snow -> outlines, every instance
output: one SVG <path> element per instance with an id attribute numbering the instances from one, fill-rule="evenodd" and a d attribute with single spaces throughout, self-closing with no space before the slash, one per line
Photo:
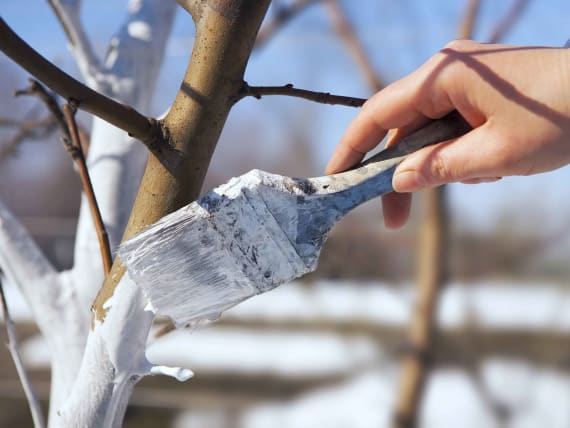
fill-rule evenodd
<path id="1" fill-rule="evenodd" d="M 472 381 L 461 370 L 441 370 L 431 377 L 427 385 L 425 399 L 420 416 L 421 426 L 443 428 L 454 428 L 459 426 L 466 428 L 493 427 L 493 418 L 482 402 Z"/>
<path id="2" fill-rule="evenodd" d="M 279 421 L 279 428 L 307 428 L 316 427 L 339 428 L 367 428 L 388 426 L 393 393 L 391 381 L 381 372 L 375 371 L 357 377 L 336 389 L 323 389 L 306 395 L 301 398 L 290 403 L 277 403 L 261 405 L 246 412 L 242 419 L 242 426 L 250 428 L 261 428 L 275 426 L 275 421 Z"/>
<path id="3" fill-rule="evenodd" d="M 363 320 L 391 324 L 401 324 L 407 322 L 410 314 L 409 305 L 409 298 L 406 291 L 383 284 L 374 283 L 366 284 L 360 284 L 356 287 L 351 283 L 321 282 L 309 287 L 293 282 L 282 286 L 262 295 L 256 296 L 230 310 L 224 314 L 224 319 L 246 319 L 253 320 L 260 319 L 278 321 L 291 319 L 314 320 Z"/>
<path id="4" fill-rule="evenodd" d="M 193 428 L 199 426 L 214 428 L 233 426 L 252 428 L 278 426 L 282 428 L 309 428 L 322 426 L 329 428 L 376 428 L 389 427 L 396 388 L 397 372 L 389 366 L 383 369 L 375 369 L 355 376 L 337 387 L 314 390 L 288 402 L 270 402 L 256 405 L 237 415 L 229 422 L 222 413 L 185 411 L 178 416 L 172 425 L 176 428 Z M 510 424 L 504 425 L 514 428 L 548 427 L 553 428 L 567 428 L 570 420 L 570 379 L 567 375 L 561 376 L 554 371 L 518 367 L 516 362 L 501 362 L 503 381 L 509 381 L 501 390 L 514 392 L 520 397 L 513 402 L 504 402 L 507 409 L 514 411 Z M 461 428 L 497 427 L 501 426 L 492 410 L 482 399 L 478 389 L 472 379 L 459 369 L 435 370 L 427 385 L 425 399 L 421 409 L 419 426 L 423 428 Z M 529 374 L 534 380 L 533 388 L 529 388 Z M 199 425 L 206 420 L 207 424 Z"/>
<path id="5" fill-rule="evenodd" d="M 371 341 L 365 338 L 343 338 L 334 334 L 317 334 L 278 332 L 256 332 L 246 329 L 222 327 L 198 330 L 193 333 L 181 330 L 171 333 L 156 341 L 148 348 L 147 356 L 150 360 L 170 365 L 191 367 L 199 376 L 200 372 L 258 373 L 288 377 L 314 377 L 346 374 L 377 362 L 382 354 Z"/>
<path id="6" fill-rule="evenodd" d="M 305 331 L 271 327 L 257 328 L 249 327 L 257 322 L 275 325 L 288 322 L 335 323 L 366 323 L 373 326 L 403 326 L 409 321 L 414 299 L 412 284 L 392 285 L 378 282 L 360 283 L 323 281 L 310 285 L 290 283 L 242 303 L 224 314 L 223 323 L 210 325 L 196 330 L 179 330 L 150 342 L 146 357 L 154 364 L 192 369 L 198 378 L 203 374 L 234 374 L 292 379 L 339 379 L 330 387 L 309 390 L 290 401 L 260 402 L 235 413 L 223 413 L 210 409 L 192 409 L 182 412 L 172 426 L 179 428 L 206 426 L 212 428 L 232 426 L 247 428 L 274 426 L 293 428 L 324 426 L 328 428 L 353 428 L 388 427 L 395 397 L 399 372 L 398 361 L 385 352 L 374 338 L 360 334 L 342 335 L 332 330 Z M 517 428 L 568 428 L 570 424 L 570 375 L 555 368 L 534 366 L 523 360 L 494 358 L 484 361 L 477 369 L 478 379 L 460 369 L 444 368 L 434 371 L 428 383 L 420 417 L 421 428 L 474 427 L 500 427 L 496 413 L 486 400 L 486 395 L 513 415 L 507 426 Z M 568 332 L 570 328 L 570 292 L 556 284 L 539 282 L 522 284 L 511 281 L 490 280 L 467 284 L 454 283 L 444 289 L 438 315 L 440 323 L 445 328 L 459 328 L 475 319 L 482 329 L 520 329 Z M 35 368 L 47 367 L 50 358 L 44 340 L 36 336 L 23 344 L 22 353 L 28 365 Z M 19 321 L 30 320 L 25 302 L 7 285 L 8 300 L 14 317 Z"/>
<path id="7" fill-rule="evenodd" d="M 309 286 L 293 282 L 242 303 L 224 314 L 225 319 L 286 321 L 284 320 L 363 321 L 384 325 L 402 325 L 409 322 L 414 295 L 412 284 L 396 286 L 378 283 L 324 282 Z M 482 281 L 468 284 L 455 283 L 444 288 L 438 314 L 438 321 L 442 327 L 459 327 L 475 319 L 482 327 L 491 329 L 496 328 L 546 329 L 558 331 L 570 331 L 570 294 L 555 284 L 544 283 L 530 284 L 502 281 Z"/>

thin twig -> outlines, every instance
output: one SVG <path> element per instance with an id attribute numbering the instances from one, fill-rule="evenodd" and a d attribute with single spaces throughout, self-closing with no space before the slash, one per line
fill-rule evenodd
<path id="1" fill-rule="evenodd" d="M 66 143 L 64 138 L 64 144 L 66 149 L 75 163 L 78 169 L 84 191 L 88 202 L 98 238 L 102 259 L 104 270 L 106 275 L 109 273 L 112 265 L 112 259 L 108 235 L 104 224 L 101 215 L 87 168 L 78 130 L 74 115 L 75 111 L 69 104 L 64 104 L 63 111 L 68 127 L 71 140 Z"/>
<path id="2" fill-rule="evenodd" d="M 0 126 L 3 127 L 19 127 L 21 124 L 22 126 L 22 121 L 17 119 L 8 118 L 4 118 L 0 117 Z"/>
<path id="3" fill-rule="evenodd" d="M 336 95 L 325 92 L 319 92 L 295 88 L 292 84 L 288 84 L 281 86 L 249 86 L 245 81 L 239 95 L 238 100 L 247 96 L 251 96 L 259 99 L 265 96 L 278 95 L 296 97 L 301 98 L 315 102 L 332 105 L 342 105 L 352 107 L 361 107 L 366 101 L 366 99 L 354 97 Z"/>
<path id="4" fill-rule="evenodd" d="M 458 37 L 462 39 L 469 39 L 473 37 L 474 30 L 477 16 L 479 11 L 480 5 L 480 0 L 468 0 L 467 7 L 460 25 L 458 33 Z"/>
<path id="5" fill-rule="evenodd" d="M 56 94 L 48 90 L 38 81 L 32 78 L 28 79 L 31 85 L 27 88 L 15 91 L 14 96 L 20 96 L 27 95 L 37 97 L 48 109 L 51 114 L 50 119 L 52 124 L 58 124 L 62 134 L 63 139 L 70 143 L 71 139 L 68 126 L 62 111 L 59 105 Z M 89 146 L 89 138 L 85 130 L 81 127 L 79 127 L 79 135 L 84 156 L 87 154 Z M 30 138 L 26 134 L 23 138 Z"/>
<path id="6" fill-rule="evenodd" d="M 332 22 L 338 35 L 345 44 L 371 89 L 376 92 L 382 89 L 384 85 L 373 65 L 361 42 L 357 36 L 355 31 L 348 19 L 345 12 L 338 0 L 326 0 L 325 6 Z"/>
<path id="7" fill-rule="evenodd" d="M 168 152 L 170 148 L 164 141 L 164 137 L 161 125 L 157 120 L 144 116 L 131 107 L 115 101 L 89 88 L 70 76 L 43 57 L 11 30 L 4 20 L 0 16 L 0 50 L 32 75 L 42 82 L 52 90 L 73 103 L 82 109 L 95 115 L 125 131 L 135 138 L 141 141 L 154 153 L 161 159 L 164 152 Z"/>
<path id="8" fill-rule="evenodd" d="M 296 0 L 287 7 L 278 7 L 273 16 L 273 18 L 263 25 L 258 33 L 254 47 L 258 48 L 264 44 L 285 25 L 307 8 L 309 6 L 323 0 Z"/>
<path id="9" fill-rule="evenodd" d="M 69 131 L 65 119 L 61 110 L 55 94 L 49 91 L 35 79 L 29 78 L 30 86 L 27 88 L 14 91 L 14 96 L 21 96 L 28 95 L 37 97 L 43 102 L 66 136 L 69 140 Z"/>
<path id="10" fill-rule="evenodd" d="M 56 119 L 51 115 L 45 118 L 37 120 L 31 120 L 20 123 L 20 125 L 16 133 L 6 141 L 0 144 L 0 159 L 3 159 L 16 150 L 19 144 L 26 140 L 42 138 L 52 133 L 56 127 Z"/>
<path id="11" fill-rule="evenodd" d="M 101 69 L 99 61 L 86 34 L 79 17 L 80 0 L 71 1 L 51 0 L 47 0 L 59 21 L 68 39 L 80 70 L 86 80 L 92 79 L 92 76 L 97 75 Z"/>
<path id="12" fill-rule="evenodd" d="M 511 7 L 509 11 L 497 24 L 495 28 L 492 32 L 489 38 L 489 43 L 497 43 L 504 39 L 505 35 L 511 30 L 514 25 L 519 19 L 528 4 L 528 0 L 514 0 L 513 6 Z"/>
<path id="13" fill-rule="evenodd" d="M 45 419 L 38 400 L 23 363 L 19 350 L 19 345 L 13 321 L 10 316 L 1 279 L 0 277 L 0 292 L 1 310 L 6 333 L 8 340 L 6 344 L 12 357 L 13 361 L 21 383 L 29 406 L 35 428 L 45 428 Z"/>

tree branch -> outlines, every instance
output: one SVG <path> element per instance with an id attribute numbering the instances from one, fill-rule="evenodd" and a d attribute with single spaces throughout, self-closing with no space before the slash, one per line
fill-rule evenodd
<path id="1" fill-rule="evenodd" d="M 65 104 L 61 110 L 54 94 L 50 92 L 45 88 L 36 80 L 30 79 L 30 87 L 15 92 L 16 96 L 27 95 L 32 95 L 37 97 L 44 103 L 55 119 L 61 129 L 63 146 L 75 164 L 81 181 L 95 227 L 105 274 L 109 273 L 113 261 L 111 255 L 111 249 L 109 243 L 109 237 L 99 209 L 85 160 L 85 155 L 83 151 L 83 146 L 75 118 L 75 111 L 69 104 Z"/>
<path id="2" fill-rule="evenodd" d="M 154 119 L 146 117 L 130 107 L 115 101 L 87 87 L 58 68 L 38 53 L 11 30 L 4 20 L 0 17 L 0 49 L 9 57 L 55 92 L 68 100 L 73 102 L 82 109 L 95 115 L 125 131 L 142 142 L 154 153 L 160 158 L 170 149 L 164 142 L 164 135 L 159 122 Z"/>
<path id="3" fill-rule="evenodd" d="M 179 92 L 164 122 L 174 148 L 184 154 L 184 161 L 167 172 L 154 156 L 150 157 L 124 237 L 128 238 L 167 214 L 195 199 L 198 195 L 214 149 L 233 103 L 243 81 L 243 76 L 259 26 L 269 4 L 269 0 L 260 0 L 253 2 L 245 0 L 235 0 L 215 7 L 207 3 L 196 26 L 197 34 L 191 59 Z M 116 259 L 110 274 L 94 303 L 95 319 L 101 321 L 105 319 L 105 302 L 113 296 L 115 288 L 126 269 Z"/>
<path id="4" fill-rule="evenodd" d="M 337 33 L 346 46 L 356 63 L 365 79 L 372 90 L 376 92 L 382 89 L 384 85 L 377 72 L 375 71 L 369 56 L 366 52 L 355 31 L 346 16 L 346 14 L 338 0 L 325 0 L 325 6 Z"/>
<path id="5" fill-rule="evenodd" d="M 10 316 L 1 279 L 0 277 L 0 311 L 4 320 L 4 324 L 7 337 L 7 346 L 11 355 L 28 403 L 35 428 L 45 428 L 45 419 L 33 387 L 31 381 L 28 376 L 19 351 L 19 344 L 13 321 Z"/>
<path id="6" fill-rule="evenodd" d="M 280 29 L 303 11 L 309 6 L 323 0 L 296 0 L 287 7 L 280 7 L 276 12 L 273 19 L 264 24 L 258 33 L 255 43 L 255 47 L 258 48 L 265 44 Z"/>
<path id="7" fill-rule="evenodd" d="M 31 78 L 29 79 L 30 85 L 28 88 L 15 91 L 14 96 L 20 96 L 27 95 L 34 96 L 40 99 L 56 121 L 63 133 L 65 138 L 70 139 L 69 130 L 62 112 L 57 101 L 56 95 L 50 92 L 36 80 Z"/>
<path id="8" fill-rule="evenodd" d="M 78 130 L 73 111 L 69 104 L 63 105 L 63 111 L 66 121 L 70 140 L 65 146 L 67 150 L 78 169 L 84 192 L 87 198 L 93 220 L 96 230 L 105 274 L 109 274 L 112 264 L 112 259 L 108 235 L 104 224 L 94 192 L 92 183 L 87 168 Z"/>
<path id="9" fill-rule="evenodd" d="M 55 119 L 51 115 L 42 119 L 25 121 L 19 124 L 19 128 L 13 136 L 4 142 L 0 144 L 0 159 L 7 157 L 12 152 L 16 150 L 17 146 L 25 140 L 34 139 L 39 139 L 48 135 L 55 130 L 57 124 Z"/>
<path id="10" fill-rule="evenodd" d="M 98 83 L 98 90 L 109 97 L 132 106 L 140 112 L 150 112 L 152 99 L 175 14 L 178 8 L 174 0 L 131 0 L 125 17 L 109 41 L 106 56 Z M 148 154 L 144 147 L 113 126 L 95 117 L 92 125 L 89 152 L 87 163 L 94 191 L 109 238 L 111 249 L 118 245 L 124 232 L 144 169 Z M 97 236 L 87 199 L 83 196 L 78 220 L 73 271 L 78 293 L 84 307 L 90 307 L 104 279 Z M 159 158 L 165 165 L 180 162 L 180 154 L 175 150 L 170 150 Z M 151 30 L 146 33 L 140 29 Z"/>
<path id="11" fill-rule="evenodd" d="M 0 200 L 0 267 L 10 279 L 13 283 L 17 285 L 30 283 L 50 274 L 55 274 L 56 271 L 24 227 L 13 216 L 6 206 Z"/>
<path id="12" fill-rule="evenodd" d="M 238 100 L 247 96 L 251 96 L 260 99 L 264 96 L 278 95 L 296 97 L 319 103 L 334 105 L 342 105 L 352 107 L 361 107 L 367 99 L 346 96 L 334 95 L 327 92 L 318 92 L 295 88 L 292 84 L 288 84 L 281 86 L 251 86 L 244 82 L 242 87 L 239 92 Z"/>
<path id="13" fill-rule="evenodd" d="M 515 0 L 511 8 L 507 14 L 498 22 L 495 28 L 492 32 L 489 38 L 489 43 L 497 43 L 504 39 L 505 35 L 511 30 L 514 25 L 519 19 L 522 14 L 529 3 L 528 0 Z"/>
<path id="14" fill-rule="evenodd" d="M 200 0 L 177 0 L 177 3 L 187 11 L 192 17 L 195 23 L 198 21 L 204 2 Z"/>
<path id="15" fill-rule="evenodd" d="M 458 37 L 462 39 L 469 39 L 473 37 L 474 29 L 480 6 L 480 0 L 467 0 L 467 4 L 465 12 L 458 31 Z"/>
<path id="16" fill-rule="evenodd" d="M 81 0 L 47 0 L 62 26 L 66 34 L 79 69 L 84 78 L 91 86 L 95 86 L 96 77 L 101 70 L 101 66 L 81 23 L 80 16 L 80 12 Z"/>
<path id="17" fill-rule="evenodd" d="M 0 126 L 3 127 L 17 127 L 22 125 L 22 120 L 13 119 L 9 118 L 0 117 Z"/>

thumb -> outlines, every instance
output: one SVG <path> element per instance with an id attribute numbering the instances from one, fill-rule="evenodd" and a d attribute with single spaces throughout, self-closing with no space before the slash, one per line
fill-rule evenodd
<path id="1" fill-rule="evenodd" d="M 408 156 L 397 168 L 393 178 L 393 188 L 398 192 L 411 192 L 452 182 L 467 181 L 467 182 L 487 177 L 498 177 L 503 175 L 497 151 L 498 144 L 494 141 L 487 123 L 458 138 L 424 148 Z"/>

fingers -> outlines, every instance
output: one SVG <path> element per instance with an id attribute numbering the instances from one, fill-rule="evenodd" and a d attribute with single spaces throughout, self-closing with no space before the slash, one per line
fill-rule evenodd
<path id="1" fill-rule="evenodd" d="M 378 145 L 390 129 L 401 128 L 406 131 L 414 130 L 426 122 L 428 118 L 438 118 L 453 110 L 454 106 L 447 94 L 444 82 L 446 73 L 438 70 L 438 63 L 443 59 L 436 56 L 417 71 L 402 79 L 390 85 L 370 98 L 365 104 L 360 112 L 349 126 L 332 156 L 326 169 L 329 174 L 345 170 L 359 162 L 366 153 Z"/>
<path id="2" fill-rule="evenodd" d="M 471 182 L 471 183 L 494 180 L 503 175 L 509 175 L 509 171 L 503 167 L 509 164 L 505 159 L 500 138 L 492 132 L 490 125 L 486 123 L 458 139 L 428 147 L 410 155 L 399 165 L 393 179 L 393 186 L 396 192 L 411 192 L 452 182 Z"/>
<path id="3" fill-rule="evenodd" d="M 402 227 L 406 222 L 410 214 L 411 209 L 412 195 L 408 193 L 389 193 L 382 196 L 382 202 L 384 221 L 386 227 L 394 229 Z"/>
<path id="4" fill-rule="evenodd" d="M 498 181 L 502 179 L 502 177 L 481 177 L 481 178 L 462 180 L 461 183 L 466 184 L 473 184 L 490 183 Z"/>

